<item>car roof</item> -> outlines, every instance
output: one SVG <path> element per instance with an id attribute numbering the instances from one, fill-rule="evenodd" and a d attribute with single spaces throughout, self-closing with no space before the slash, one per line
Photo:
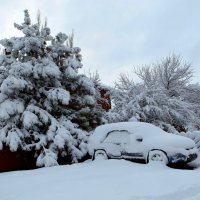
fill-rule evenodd
<path id="1" fill-rule="evenodd" d="M 119 123 L 114 123 L 102 125 L 96 128 L 95 131 L 96 132 L 105 132 L 107 133 L 114 130 L 126 130 L 130 132 L 148 132 L 150 131 L 149 129 L 154 132 L 164 132 L 163 130 L 156 126 L 149 123 L 141 122 L 117 122 Z"/>
<path id="2" fill-rule="evenodd" d="M 118 131 L 122 130 L 126 130 L 131 133 L 139 134 L 146 137 L 151 136 L 159 135 L 165 133 L 167 133 L 154 125 L 148 123 L 140 122 L 117 122 L 119 123 L 114 123 L 102 125 L 96 128 L 93 135 L 97 140 L 101 140 L 106 137 L 108 133 L 114 131 L 114 130 Z"/>

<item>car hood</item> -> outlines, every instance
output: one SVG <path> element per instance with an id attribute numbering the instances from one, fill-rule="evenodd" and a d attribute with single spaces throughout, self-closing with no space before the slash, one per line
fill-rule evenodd
<path id="1" fill-rule="evenodd" d="M 195 145 L 194 141 L 186 137 L 173 134 L 166 133 L 166 134 L 161 135 L 147 139 L 145 143 L 149 145 L 153 148 L 158 148 L 169 147 L 189 149 L 195 147 Z"/>

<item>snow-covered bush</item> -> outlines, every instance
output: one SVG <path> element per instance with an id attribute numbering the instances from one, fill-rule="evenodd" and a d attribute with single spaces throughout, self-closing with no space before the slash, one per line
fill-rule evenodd
<path id="1" fill-rule="evenodd" d="M 0 56 L 0 147 L 1 149 L 6 145 L 10 146 L 11 151 L 15 151 L 20 148 L 28 151 L 30 150 L 35 151 L 38 166 L 50 166 L 58 164 L 58 156 L 64 157 L 66 156 L 70 157 L 70 162 L 78 162 L 87 152 L 86 146 L 87 136 L 86 138 L 87 131 L 92 129 L 93 123 L 97 124 L 101 123 L 101 119 L 102 111 L 99 109 L 95 100 L 95 91 L 93 82 L 84 75 L 78 74 L 78 69 L 82 66 L 81 61 L 80 48 L 65 45 L 64 43 L 68 39 L 67 35 L 60 33 L 54 38 L 49 34 L 51 33 L 46 23 L 41 28 L 39 21 L 35 24 L 31 24 L 31 20 L 28 11 L 25 10 L 24 22 L 20 25 L 14 24 L 16 28 L 24 33 L 24 37 L 13 37 L 9 39 L 0 40 L 0 44 L 4 46 L 4 54 Z M 52 41 L 51 45 L 47 45 L 48 41 Z"/>
<path id="2" fill-rule="evenodd" d="M 123 92 L 123 94 L 119 95 L 120 91 L 116 91 L 116 99 L 114 95 L 114 100 L 115 106 L 110 112 L 106 114 L 109 122 L 125 121 L 129 121 L 133 119 L 144 122 L 152 123 L 160 127 L 166 131 L 171 132 L 175 132 L 176 130 L 180 131 L 184 131 L 191 127 L 195 127 L 198 123 L 198 118 L 191 105 L 191 104 L 187 103 L 176 98 L 171 98 L 165 93 L 159 89 L 147 89 L 143 88 L 139 93 L 132 90 L 128 92 L 132 93 L 131 94 Z"/>
<path id="3" fill-rule="evenodd" d="M 121 74 L 118 81 L 116 82 L 115 87 L 111 93 L 113 104 L 113 108 L 110 112 L 106 113 L 105 117 L 109 122 L 130 121 L 136 120 L 144 122 L 152 123 L 160 127 L 166 131 L 171 132 L 177 132 L 192 130 L 200 128 L 200 108 L 197 102 L 192 96 L 187 95 L 186 88 L 189 89 L 188 80 L 191 75 L 189 65 L 181 65 L 178 60 L 173 57 L 168 59 L 164 62 L 163 60 L 163 68 L 159 65 L 158 69 L 141 68 L 140 74 L 144 79 L 140 84 L 135 84 L 133 80 L 125 74 Z M 168 71 L 173 68 L 171 76 L 174 78 L 172 82 L 170 82 L 170 89 L 166 89 L 165 84 L 158 84 L 159 80 L 164 78 L 164 72 L 166 67 Z M 177 92 L 175 91 L 176 87 L 174 86 L 178 85 L 181 80 L 183 80 L 181 87 L 177 88 Z M 185 73 L 186 73 L 185 77 L 180 75 L 182 67 Z M 156 79 L 156 75 L 162 72 L 161 77 Z M 190 88 L 190 95 L 195 93 Z M 179 80 L 174 80 L 177 74 Z M 173 67 L 173 64 L 178 62 L 178 64 Z M 176 93 L 176 95 L 172 95 L 172 93 Z M 178 70 L 176 75 L 176 69 Z M 196 86 L 195 89 L 199 89 Z"/>
<path id="4" fill-rule="evenodd" d="M 190 132 L 183 133 L 181 134 L 192 139 L 192 141 L 193 139 L 195 143 L 199 151 L 200 151 L 200 131 L 188 131 Z"/>

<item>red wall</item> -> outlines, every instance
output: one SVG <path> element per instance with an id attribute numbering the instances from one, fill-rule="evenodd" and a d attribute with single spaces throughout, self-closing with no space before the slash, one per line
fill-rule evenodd
<path id="1" fill-rule="evenodd" d="M 9 148 L 10 147 L 5 146 L 4 145 L 3 150 L 0 151 L 0 172 L 3 172 L 17 170 L 23 170 L 36 168 L 35 162 L 36 164 L 36 158 L 35 160 L 33 152 L 26 152 L 19 150 L 15 152 L 11 152 Z"/>
<path id="2" fill-rule="evenodd" d="M 108 112 L 111 108 L 111 99 L 109 93 L 109 91 L 105 89 L 100 88 L 99 90 L 101 98 L 102 99 L 98 100 L 98 104 L 100 104 L 105 111 Z"/>

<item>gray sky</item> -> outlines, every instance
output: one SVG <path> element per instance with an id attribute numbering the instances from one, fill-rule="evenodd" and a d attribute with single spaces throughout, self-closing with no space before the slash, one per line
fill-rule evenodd
<path id="1" fill-rule="evenodd" d="M 103 83 L 110 85 L 113 84 L 120 72 L 131 72 L 132 67 L 155 62 L 168 55 L 173 53 L 180 54 L 182 58 L 192 63 L 195 73 L 194 81 L 200 82 L 200 11 L 200 0 L 54 0 L 0 0 L 1 4 L 0 9 L 1 16 L 0 21 L 1 32 L 0 30 L 0 38 L 8 37 L 19 35 L 19 31 L 12 26 L 14 22 L 20 23 L 23 22 L 23 10 L 27 8 L 29 11 L 33 21 L 35 21 L 37 10 L 40 9 L 43 18 L 47 15 L 49 27 L 52 29 L 52 36 L 59 32 L 71 33 L 72 28 L 75 33 L 75 45 L 81 47 L 82 51 L 84 65 L 83 70 L 87 73 L 89 69 L 93 72 L 98 71 L 101 77 Z"/>

